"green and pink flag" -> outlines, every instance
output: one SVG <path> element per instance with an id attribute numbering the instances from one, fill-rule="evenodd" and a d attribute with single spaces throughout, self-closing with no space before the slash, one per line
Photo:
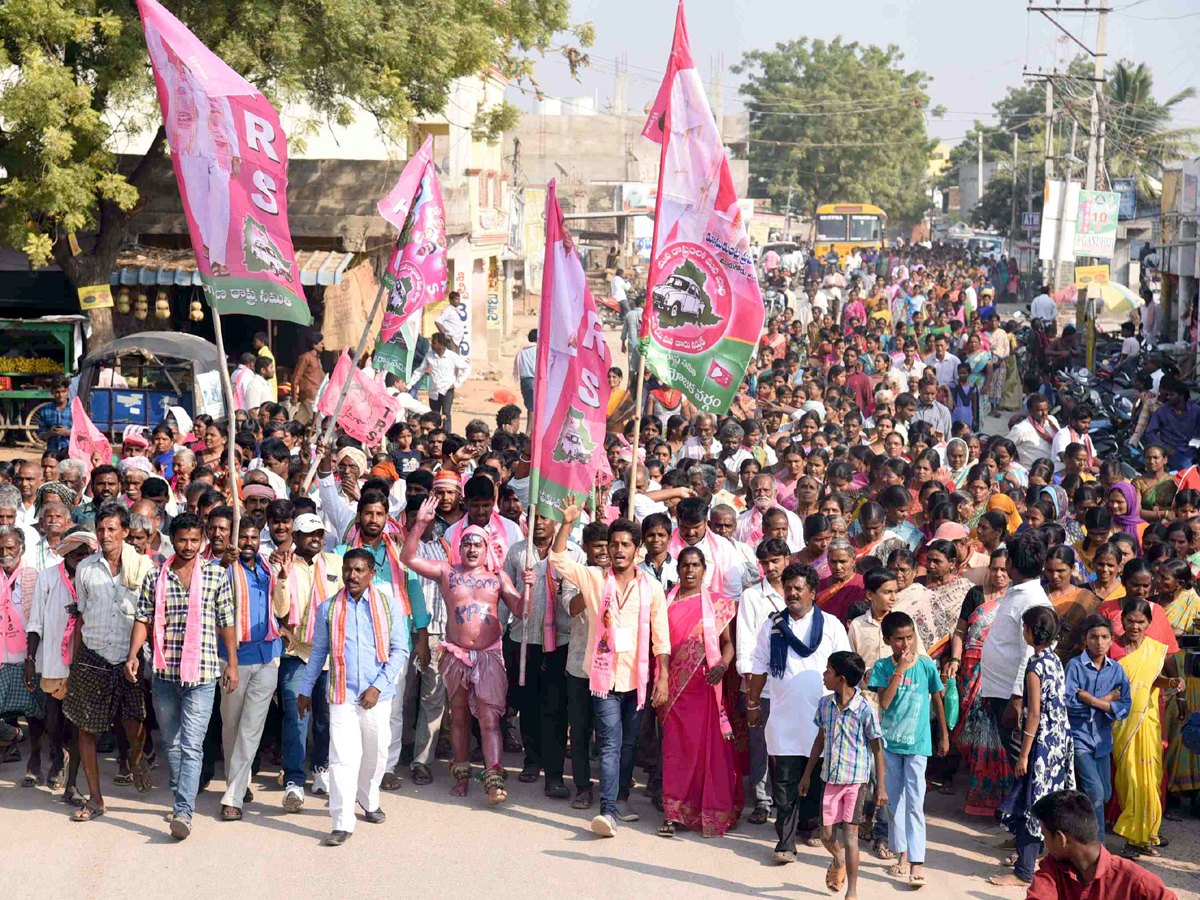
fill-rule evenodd
<path id="1" fill-rule="evenodd" d="M 383 286 L 387 296 L 381 331 L 373 357 L 373 366 L 392 372 L 404 380 L 409 379 L 420 320 L 415 314 L 427 305 L 441 300 L 445 296 L 447 267 L 444 205 L 436 170 L 432 158 L 432 134 L 427 136 L 420 149 L 406 164 L 395 187 L 378 205 L 380 214 L 399 229 L 400 235 L 383 278 Z"/>
<path id="2" fill-rule="evenodd" d="M 606 377 L 611 361 L 597 308 L 587 284 L 584 269 L 564 221 L 553 179 L 548 186 L 545 216 L 546 239 L 540 312 L 538 322 L 537 353 L 530 481 L 530 504 L 542 516 L 562 522 L 561 507 L 569 496 L 583 504 L 595 485 L 597 473 L 612 478 L 604 448 L 606 416 L 610 390 Z"/>
<path id="3" fill-rule="evenodd" d="M 275 109 L 261 93 L 211 51 L 157 0 L 137 0 L 178 185 L 203 287 L 211 306 L 220 314 L 243 314 L 310 325 L 313 320 L 302 289 L 287 217 L 287 139 Z"/>
<path id="4" fill-rule="evenodd" d="M 691 54 L 682 1 L 678 8 L 673 45 L 665 76 L 642 134 L 662 146 L 651 261 L 640 343 L 647 367 L 664 382 L 683 391 L 701 412 L 727 413 L 760 338 L 765 312 L 727 157 Z"/>

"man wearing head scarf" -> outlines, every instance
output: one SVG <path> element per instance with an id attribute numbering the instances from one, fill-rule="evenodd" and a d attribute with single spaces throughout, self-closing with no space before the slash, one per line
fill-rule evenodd
<path id="1" fill-rule="evenodd" d="M 502 768 L 503 741 L 499 724 L 507 705 L 508 682 L 501 645 L 502 625 L 498 614 L 501 597 L 516 616 L 525 617 L 523 597 L 502 568 L 504 556 L 499 554 L 490 534 L 477 525 L 469 525 L 457 534 L 459 563 L 423 559 L 417 555 L 422 534 L 435 515 L 436 499 L 430 498 L 423 502 L 401 550 L 401 560 L 422 577 L 438 580 L 447 609 L 446 638 L 439 646 L 439 666 L 451 705 L 452 779 L 455 783 L 451 796 L 466 796 L 470 775 L 468 748 L 471 714 L 479 719 L 486 768 L 484 782 L 489 804 L 495 805 L 507 799 Z M 536 570 L 527 569 L 523 581 L 532 586 Z"/>
<path id="2" fill-rule="evenodd" d="M 327 546 L 331 548 L 339 543 L 354 521 L 361 490 L 361 480 L 370 467 L 366 454 L 358 447 L 346 446 L 336 452 L 321 441 L 318 445 L 320 460 L 317 471 L 317 481 L 322 510 L 326 525 Z M 337 473 L 336 479 L 334 473 L 335 464 Z"/>
<path id="3" fill-rule="evenodd" d="M 23 563 L 39 571 L 58 564 L 61 560 L 61 555 L 57 549 L 61 539 L 71 524 L 69 505 L 63 502 L 63 495 L 56 491 L 48 491 L 44 493 L 39 491 L 37 506 L 37 529 L 26 529 L 26 548 Z"/>

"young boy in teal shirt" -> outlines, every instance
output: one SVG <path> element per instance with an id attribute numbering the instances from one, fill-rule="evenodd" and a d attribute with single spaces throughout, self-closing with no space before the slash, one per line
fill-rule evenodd
<path id="1" fill-rule="evenodd" d="M 868 688 L 878 691 L 884 747 L 885 784 L 891 819 L 889 846 L 900 858 L 887 872 L 895 877 L 908 876 L 910 886 L 919 887 L 926 883 L 922 872 L 926 846 L 926 828 L 923 809 L 927 758 L 933 754 L 929 712 L 932 703 L 940 732 L 938 755 L 945 756 L 949 748 L 949 736 L 942 698 L 944 688 L 935 665 L 928 657 L 918 655 L 916 630 L 912 618 L 904 612 L 890 612 L 880 622 L 883 635 L 893 654 L 878 660 L 872 668 Z"/>

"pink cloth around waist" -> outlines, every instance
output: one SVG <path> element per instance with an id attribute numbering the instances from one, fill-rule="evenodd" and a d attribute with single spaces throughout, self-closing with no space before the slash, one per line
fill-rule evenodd
<path id="1" fill-rule="evenodd" d="M 473 667 L 478 659 L 478 654 L 500 649 L 502 645 L 502 639 L 498 638 L 493 644 L 481 650 L 471 650 L 445 640 L 438 643 L 434 649 L 449 652 L 468 667 Z"/>

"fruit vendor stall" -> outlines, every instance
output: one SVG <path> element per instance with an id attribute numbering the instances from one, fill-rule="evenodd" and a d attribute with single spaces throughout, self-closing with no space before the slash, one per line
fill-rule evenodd
<path id="1" fill-rule="evenodd" d="M 0 319 L 0 440 L 25 444 L 40 444 L 38 433 L 38 417 L 41 408 L 51 401 L 50 385 L 58 377 L 71 377 L 82 349 L 84 315 L 65 315 L 28 319 L 8 318 Z"/>

